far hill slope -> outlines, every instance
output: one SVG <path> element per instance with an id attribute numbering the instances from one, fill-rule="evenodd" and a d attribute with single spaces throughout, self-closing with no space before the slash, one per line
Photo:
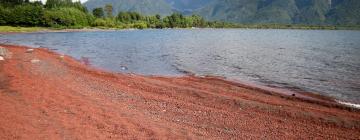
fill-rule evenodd
<path id="1" fill-rule="evenodd" d="M 175 11 L 178 11 L 184 13 L 190 13 L 197 9 L 202 8 L 206 5 L 210 3 L 215 0 L 166 0 L 166 2 L 170 4 Z"/>
<path id="2" fill-rule="evenodd" d="M 90 10 L 91 10 L 98 7 L 103 7 L 107 4 L 112 4 L 114 9 L 114 14 L 118 13 L 120 11 L 133 11 L 141 13 L 147 15 L 153 15 L 157 14 L 164 15 L 168 15 L 172 13 L 172 9 L 170 5 L 163 0 L 90 0 L 84 4 Z"/>
<path id="3" fill-rule="evenodd" d="M 276 23 L 299 24 L 323 24 L 360 25 L 360 0 L 215 0 L 215 1 L 195 12 L 208 19 L 213 20 L 218 20 L 245 23 Z"/>
<path id="4" fill-rule="evenodd" d="M 90 0 L 84 4 L 91 10 L 97 7 L 102 7 L 107 4 L 112 4 L 114 8 L 114 15 L 120 11 L 135 11 L 147 15 L 153 15 L 157 14 L 164 15 L 169 15 L 174 12 L 179 12 L 185 14 L 198 14 L 204 17 L 208 20 L 217 20 L 229 22 L 246 23 L 272 23 L 295 24 L 320 24 L 343 25 L 360 25 L 360 0 Z"/>

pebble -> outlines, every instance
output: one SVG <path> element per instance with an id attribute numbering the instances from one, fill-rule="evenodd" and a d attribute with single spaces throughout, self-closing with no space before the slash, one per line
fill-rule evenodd
<path id="1" fill-rule="evenodd" d="M 123 70 L 127 70 L 129 69 L 125 66 L 121 66 L 121 69 Z"/>
<path id="2" fill-rule="evenodd" d="M 31 53 L 35 50 L 31 48 L 32 49 L 28 49 L 27 48 L 26 53 Z"/>
<path id="3" fill-rule="evenodd" d="M 4 57 L 0 56 L 0 61 L 4 61 L 5 60 Z"/>
<path id="4" fill-rule="evenodd" d="M 7 55 L 8 53 L 7 49 L 4 48 L 0 46 L 0 56 L 4 56 L 3 57 Z"/>
<path id="5" fill-rule="evenodd" d="M 33 59 L 32 58 L 31 63 L 37 63 L 41 61 L 38 59 Z"/>

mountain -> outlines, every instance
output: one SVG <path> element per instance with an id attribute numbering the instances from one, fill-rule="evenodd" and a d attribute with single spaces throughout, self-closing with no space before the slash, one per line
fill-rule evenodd
<path id="1" fill-rule="evenodd" d="M 297 24 L 341 24 L 360 25 L 360 0 L 216 0 L 195 12 L 209 20 L 217 20 L 242 23 L 274 23 Z"/>
<path id="2" fill-rule="evenodd" d="M 204 5 L 206 5 L 210 3 L 215 0 L 166 0 L 167 3 L 170 4 L 174 11 L 177 11 L 183 13 L 192 13 L 193 11 L 198 9 L 204 7 Z"/>
<path id="3" fill-rule="evenodd" d="M 90 10 L 91 10 L 98 7 L 103 7 L 107 4 L 112 4 L 113 8 L 113 13 L 116 14 L 121 11 L 133 11 L 141 13 L 147 15 L 156 15 L 154 14 L 167 15 L 173 13 L 172 7 L 164 0 L 88 0 L 84 5 Z"/>
<path id="4" fill-rule="evenodd" d="M 88 0 L 84 5 L 90 10 L 91 10 L 98 7 L 103 7 L 107 4 L 112 4 L 114 9 L 114 14 L 118 13 L 120 11 L 134 11 L 147 15 L 152 15 L 156 14 L 165 15 L 169 15 L 174 12 L 179 12 L 185 14 L 190 14 L 195 10 L 201 8 L 209 3 L 214 0 Z"/>
<path id="5" fill-rule="evenodd" d="M 340 1 L 340 4 L 335 4 L 333 8 L 326 14 L 327 19 L 327 23 L 338 24 L 343 24 L 360 25 L 360 0 L 337 0 Z"/>
<path id="6" fill-rule="evenodd" d="M 97 7 L 102 7 L 106 4 L 112 4 L 114 8 L 114 13 L 118 13 L 120 11 L 135 11 L 147 15 L 161 14 L 162 15 L 168 15 L 174 12 L 179 12 L 187 15 L 192 14 L 197 14 L 202 16 L 208 20 L 215 20 L 240 23 L 272 23 L 295 24 L 326 24 L 339 25 L 337 24 L 346 25 L 360 25 L 360 0 L 90 0 L 84 4 L 91 10 Z"/>

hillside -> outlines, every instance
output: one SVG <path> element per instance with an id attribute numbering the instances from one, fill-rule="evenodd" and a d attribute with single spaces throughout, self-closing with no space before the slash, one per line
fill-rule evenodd
<path id="1" fill-rule="evenodd" d="M 155 14 L 168 15 L 174 12 L 179 12 L 185 14 L 197 14 L 202 16 L 209 20 L 217 20 L 229 22 L 244 23 L 272 23 L 295 24 L 309 24 L 356 25 L 360 24 L 360 0 L 90 0 L 84 4 L 91 10 L 96 7 L 101 7 L 108 3 L 112 4 L 114 7 L 114 13 L 118 13 L 120 11 L 136 11 L 146 15 L 153 15 Z"/>
<path id="2" fill-rule="evenodd" d="M 204 5 L 206 5 L 210 3 L 215 0 L 166 0 L 167 3 L 170 4 L 173 10 L 176 11 L 184 13 L 192 13 L 193 11 L 198 9 L 204 7 Z"/>
<path id="3" fill-rule="evenodd" d="M 210 20 L 216 20 L 245 23 L 280 23 L 293 24 L 291 23 L 300 24 L 347 24 L 356 25 L 360 24 L 360 0 L 215 0 L 215 1 L 195 12 L 205 17 Z"/>
<path id="4" fill-rule="evenodd" d="M 90 0 L 85 3 L 85 6 L 90 10 L 91 10 L 98 7 L 103 7 L 107 4 L 112 4 L 114 9 L 113 13 L 116 14 L 120 11 L 134 11 L 147 15 L 153 15 L 157 14 L 164 15 L 168 15 L 172 13 L 173 12 L 171 7 L 168 3 L 163 0 Z"/>

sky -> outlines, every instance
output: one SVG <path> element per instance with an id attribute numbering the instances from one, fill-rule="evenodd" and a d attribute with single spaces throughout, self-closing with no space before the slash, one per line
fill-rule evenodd
<path id="1" fill-rule="evenodd" d="M 87 1 L 88 0 L 79 0 L 83 3 Z M 44 3 L 47 1 L 45 0 L 40 0 Z M 79 1 L 77 0 L 72 0 L 75 1 Z M 33 0 L 31 1 L 35 1 L 37 0 Z"/>

